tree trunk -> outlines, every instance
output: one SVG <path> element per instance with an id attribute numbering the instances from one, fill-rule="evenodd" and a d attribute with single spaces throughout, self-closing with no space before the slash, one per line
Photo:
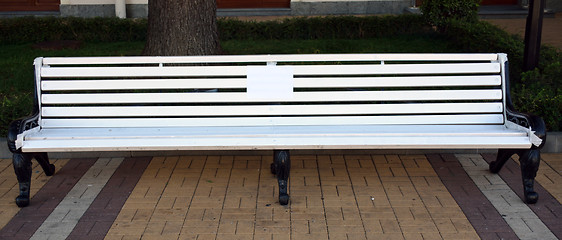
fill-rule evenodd
<path id="1" fill-rule="evenodd" d="M 143 53 L 144 55 L 161 56 L 200 55 L 210 55 L 219 54 L 220 50 L 218 35 L 216 16 L 216 0 L 148 0 L 148 26 L 147 41 Z"/>

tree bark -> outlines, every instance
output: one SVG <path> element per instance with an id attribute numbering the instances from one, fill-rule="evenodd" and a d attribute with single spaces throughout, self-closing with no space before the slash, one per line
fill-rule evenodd
<path id="1" fill-rule="evenodd" d="M 196 55 L 212 55 L 220 53 L 216 16 L 216 0 L 148 0 L 148 26 L 147 41 L 142 55 L 163 56 Z"/>

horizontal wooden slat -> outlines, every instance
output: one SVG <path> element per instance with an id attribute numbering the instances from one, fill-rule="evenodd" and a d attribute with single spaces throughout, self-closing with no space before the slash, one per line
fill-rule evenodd
<path id="1" fill-rule="evenodd" d="M 426 101 L 449 100 L 497 100 L 502 99 L 502 90 L 420 90 L 418 91 L 410 90 L 408 91 L 345 91 L 323 92 L 295 92 L 293 99 L 284 99 L 283 102 L 323 102 L 346 101 Z M 43 104 L 110 104 L 139 103 L 228 103 L 251 102 L 264 102 L 264 100 L 249 98 L 246 93 L 224 93 L 218 92 L 216 93 L 118 93 L 96 94 L 42 94 L 42 100 Z M 269 102 L 279 102 L 280 100 L 273 99 Z"/>
<path id="2" fill-rule="evenodd" d="M 344 115 L 353 114 L 357 115 L 364 114 L 425 114 L 448 113 L 497 113 L 502 112 L 503 108 L 501 103 L 428 103 L 424 104 L 353 104 L 331 105 L 269 105 L 247 106 L 161 106 L 131 107 L 42 107 L 42 116 L 47 117 L 116 117 L 139 116 L 249 116 L 298 115 Z"/>
<path id="3" fill-rule="evenodd" d="M 374 65 L 369 64 L 357 65 L 296 65 L 292 66 L 295 76 L 326 75 L 364 75 L 387 74 L 396 74 L 400 75 L 411 74 L 456 74 L 469 73 L 473 74 L 480 73 L 500 73 L 500 68 L 499 63 L 458 63 L 456 64 L 396 64 Z M 246 76 L 246 66 L 198 66 L 196 67 L 43 67 L 41 73 L 41 77 L 58 77 L 62 78 L 73 77 L 171 77 L 194 76 Z"/>
<path id="4" fill-rule="evenodd" d="M 526 149 L 532 147 L 527 137 L 509 137 L 443 137 L 439 138 L 431 137 L 347 137 L 329 138 L 323 137 L 305 138 L 301 137 L 293 138 L 214 138 L 194 139 L 190 138 L 170 139 L 125 139 L 75 140 L 25 141 L 22 148 L 22 152 L 73 152 L 96 151 L 163 151 L 186 150 L 286 150 L 305 149 L 309 150 L 324 149 Z"/>
<path id="5" fill-rule="evenodd" d="M 280 137 L 343 136 L 378 136 L 382 137 L 399 136 L 405 137 L 442 136 L 527 136 L 526 132 L 521 132 L 498 125 L 421 125 L 416 124 L 404 126 L 392 124 L 388 125 L 316 125 L 302 126 L 298 125 L 278 126 L 250 126 L 246 127 L 230 126 L 206 127 L 199 126 L 191 127 L 157 127 L 135 128 L 88 128 L 46 129 L 33 133 L 26 137 L 27 140 L 40 139 L 63 139 L 67 138 L 80 139 L 138 138 L 179 138 L 186 137 L 201 138 L 222 136 L 226 138 L 231 137 L 256 137 L 275 136 Z"/>
<path id="6" fill-rule="evenodd" d="M 448 125 L 471 124 L 503 124 L 503 114 L 482 114 L 476 115 L 462 114 L 460 115 L 422 115 L 412 116 L 408 115 L 404 116 L 399 115 L 389 116 L 345 116 L 331 117 L 327 116 L 317 117 L 226 117 L 204 118 L 119 118 L 101 119 L 97 118 L 67 119 L 42 119 L 42 124 L 43 128 L 59 128 L 104 127 L 108 128 L 113 127 L 162 127 L 217 126 L 292 126 L 327 125 L 386 125 L 390 124 L 399 125 L 415 124 L 420 125 L 427 125 L 444 124 Z"/>
<path id="7" fill-rule="evenodd" d="M 44 67 L 41 72 L 42 77 L 114 77 L 170 77 L 193 76 L 246 76 L 246 66 L 198 66 L 196 67 L 57 67 Z"/>
<path id="8" fill-rule="evenodd" d="M 494 61 L 498 59 L 497 54 L 414 54 L 321 54 L 299 55 L 245 55 L 227 56 L 191 56 L 169 57 L 97 57 L 53 58 L 43 58 L 43 65 L 72 65 L 95 64 L 149 64 L 168 63 L 172 64 L 185 63 L 215 63 L 234 62 L 238 63 L 265 62 L 301 62 L 324 61 Z"/>
<path id="9" fill-rule="evenodd" d="M 116 80 L 74 80 L 70 79 L 49 81 L 48 79 L 41 82 L 43 91 L 85 90 L 124 90 L 147 89 L 190 89 L 221 88 L 246 88 L 246 78 L 232 78 L 228 79 L 138 79 Z"/>
<path id="10" fill-rule="evenodd" d="M 428 87 L 433 86 L 437 87 L 450 86 L 497 86 L 501 85 L 501 77 L 498 75 L 477 75 L 473 76 L 424 76 L 402 77 L 361 77 L 351 78 L 347 77 L 333 78 L 295 78 L 294 83 L 296 88 L 317 88 L 360 87 Z"/>
<path id="11" fill-rule="evenodd" d="M 195 150 L 260 149 L 359 149 L 434 148 L 512 148 L 526 146 L 531 146 L 526 133 L 507 129 L 500 125 L 489 125 L 485 126 L 473 125 L 413 125 L 405 126 L 401 125 L 371 126 L 362 125 L 350 126 L 316 126 L 260 127 L 223 127 L 161 128 L 119 128 L 113 129 L 105 128 L 87 129 L 45 129 L 40 132 L 28 135 L 23 147 L 24 151 L 44 149 L 67 151 L 150 150 Z"/>
<path id="12" fill-rule="evenodd" d="M 470 74 L 496 73 L 500 73 L 500 65 L 497 63 L 460 63 L 456 64 L 396 64 L 374 65 L 298 65 L 292 66 L 295 75 L 301 75 L 305 76 L 316 75 L 354 75 L 387 74 L 403 75 L 412 74 L 453 74 L 472 73 Z"/>
<path id="13" fill-rule="evenodd" d="M 434 76 L 412 77 L 363 77 L 351 78 L 347 77 L 337 78 L 295 78 L 294 83 L 294 88 L 328 88 L 351 87 L 412 87 L 435 86 L 496 86 L 501 85 L 501 77 L 498 75 L 478 76 Z M 42 81 L 41 86 L 43 91 L 78 90 L 116 90 L 121 89 L 125 90 L 142 89 L 185 89 L 226 88 L 246 88 L 246 78 L 231 78 L 229 79 L 138 79 L 116 80 L 46 80 Z"/>

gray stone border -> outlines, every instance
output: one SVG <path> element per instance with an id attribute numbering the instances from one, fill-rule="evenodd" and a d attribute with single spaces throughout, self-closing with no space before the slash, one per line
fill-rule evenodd
<path id="1" fill-rule="evenodd" d="M 270 9 L 220 9 L 216 12 L 219 17 L 230 16 L 273 16 L 277 15 L 302 16 L 329 15 L 353 15 L 376 14 L 403 14 L 404 10 L 410 7 L 412 1 L 406 0 L 368 0 L 366 1 L 348 1 L 350 2 L 327 1 L 309 2 L 293 1 L 290 8 Z M 69 16 L 90 18 L 97 17 L 115 17 L 115 6 L 112 4 L 102 4 L 98 5 L 60 5 L 60 16 L 65 17 Z M 126 4 L 127 18 L 146 18 L 148 15 L 148 4 Z"/>

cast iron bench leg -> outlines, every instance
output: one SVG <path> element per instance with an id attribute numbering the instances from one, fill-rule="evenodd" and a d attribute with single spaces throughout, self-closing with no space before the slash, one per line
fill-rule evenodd
<path id="1" fill-rule="evenodd" d="M 53 175 L 55 171 L 55 166 L 49 163 L 49 161 L 47 153 L 13 153 L 13 165 L 16 176 L 19 183 L 20 192 L 19 196 L 15 200 L 18 207 L 25 207 L 29 205 L 30 201 L 30 184 L 32 172 L 32 166 L 31 159 L 35 158 L 41 166 L 47 176 Z"/>
<path id="2" fill-rule="evenodd" d="M 536 176 L 539 167 L 540 161 L 540 149 L 531 149 L 523 151 L 519 154 L 520 160 L 522 176 L 523 184 L 524 188 L 525 202 L 529 204 L 535 204 L 538 200 L 538 194 L 534 190 L 534 180 Z"/>
<path id="3" fill-rule="evenodd" d="M 498 173 L 503 166 L 510 157 L 514 154 L 518 154 L 520 158 L 521 171 L 524 191 L 525 202 L 529 204 L 533 204 L 537 202 L 538 198 L 538 194 L 534 190 L 534 180 L 536 176 L 539 166 L 540 162 L 540 149 L 527 149 L 523 150 L 513 149 L 500 149 L 497 156 L 496 161 L 491 162 L 489 166 L 490 172 L 494 173 Z"/>
<path id="4" fill-rule="evenodd" d="M 274 161 L 271 165 L 271 172 L 277 176 L 279 187 L 279 203 L 282 205 L 287 205 L 289 201 L 289 196 L 287 192 L 288 188 L 288 181 L 290 169 L 290 156 L 289 151 L 285 150 L 275 150 L 274 153 Z"/>

